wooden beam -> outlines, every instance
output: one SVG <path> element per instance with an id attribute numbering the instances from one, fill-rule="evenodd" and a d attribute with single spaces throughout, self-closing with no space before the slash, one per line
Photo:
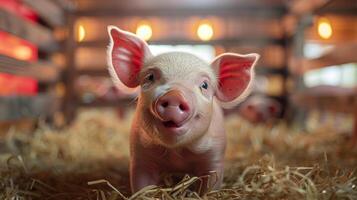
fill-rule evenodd
<path id="1" fill-rule="evenodd" d="M 107 69 L 102 69 L 99 67 L 93 67 L 96 69 L 87 69 L 77 70 L 76 73 L 78 76 L 83 75 L 93 76 L 98 77 L 110 77 L 109 73 Z"/>
<path id="2" fill-rule="evenodd" d="M 102 67 L 96 66 L 98 67 L 93 66 L 89 67 L 89 66 L 85 68 L 89 68 L 90 69 L 86 69 L 76 70 L 76 74 L 79 76 L 81 75 L 85 75 L 97 77 L 107 77 L 109 78 L 110 76 L 107 69 Z M 265 66 L 257 66 L 255 69 L 257 74 L 283 74 L 287 73 L 285 69 L 286 68 L 280 68 Z"/>
<path id="3" fill-rule="evenodd" d="M 18 36 L 19 37 L 27 40 L 37 45 L 40 49 L 44 50 L 53 51 L 58 49 L 58 45 L 55 40 L 55 39 L 50 30 L 40 25 L 26 21 L 13 14 L 10 13 L 0 8 L 0 30 L 8 32 Z"/>
<path id="4" fill-rule="evenodd" d="M 357 98 L 357 88 L 345 88 L 334 86 L 316 86 L 318 87 L 308 88 L 304 90 L 295 92 L 294 93 L 291 98 L 293 103 L 304 108 L 309 109 L 322 109 L 337 112 L 354 113 L 354 103 Z"/>
<path id="5" fill-rule="evenodd" d="M 293 1 L 289 1 L 290 5 L 288 5 L 290 13 L 294 15 L 301 16 L 306 15 L 304 14 L 309 14 L 313 13 L 318 9 L 329 3 L 332 0 L 297 0 Z"/>
<path id="6" fill-rule="evenodd" d="M 260 66 L 258 65 L 255 69 L 255 70 L 258 75 L 261 74 L 267 75 L 272 74 L 279 74 L 286 75 L 287 73 L 286 67 L 279 68 L 266 66 Z"/>
<path id="7" fill-rule="evenodd" d="M 353 133 L 351 141 L 351 143 L 355 148 L 357 144 L 357 98 L 355 98 L 354 107 L 354 122 Z"/>
<path id="8" fill-rule="evenodd" d="M 324 55 L 318 58 L 314 59 L 302 59 L 301 63 L 302 65 L 302 73 L 303 73 L 310 70 L 315 69 L 331 66 L 335 65 L 339 65 L 349 63 L 357 62 L 357 58 L 356 54 L 357 50 L 357 43 L 353 43 L 351 44 L 337 45 L 331 51 Z"/>
<path id="9" fill-rule="evenodd" d="M 99 101 L 99 100 L 87 103 L 83 102 L 80 102 L 80 106 L 83 107 L 113 107 L 130 108 L 135 107 L 136 103 L 135 98 L 118 98 L 117 100 L 105 101 Z"/>
<path id="10" fill-rule="evenodd" d="M 147 42 L 151 45 L 217 45 L 230 46 L 245 45 L 250 44 L 248 45 L 264 46 L 268 44 L 276 44 L 281 45 L 285 42 L 283 38 L 279 38 L 263 37 L 265 36 L 260 37 L 256 36 L 252 37 L 246 36 L 248 37 L 232 38 L 219 39 L 215 40 L 207 41 L 192 40 L 178 39 L 163 40 L 151 41 Z M 109 41 L 105 40 L 97 40 L 95 41 L 89 41 L 77 43 L 77 47 L 106 47 Z"/>
<path id="11" fill-rule="evenodd" d="M 0 97 L 0 121 L 9 121 L 22 119 L 29 118 L 37 118 L 41 116 L 48 116 L 52 114 L 55 110 L 55 98 L 49 95 L 42 94 L 37 96 L 18 96 Z"/>
<path id="12" fill-rule="evenodd" d="M 70 0 L 52 0 L 52 2 L 59 6 L 64 10 L 72 12 L 73 11 L 76 9 L 76 5 L 74 1 Z"/>
<path id="13" fill-rule="evenodd" d="M 79 17 L 108 17 L 112 16 L 119 17 L 158 17 L 171 17 L 175 18 L 179 17 L 198 16 L 250 16 L 266 18 L 279 18 L 283 16 L 286 12 L 285 6 L 281 5 L 274 5 L 267 8 L 266 6 L 249 5 L 247 6 L 221 7 L 207 8 L 173 8 L 139 9 L 124 9 L 116 7 L 113 7 L 105 9 L 81 10 L 77 11 L 76 14 Z"/>
<path id="14" fill-rule="evenodd" d="M 22 0 L 23 2 L 29 6 L 39 14 L 42 18 L 45 21 L 50 25 L 54 27 L 63 25 L 65 21 L 64 18 L 64 10 L 63 10 L 56 4 L 52 1 L 46 0 Z"/>
<path id="15" fill-rule="evenodd" d="M 357 16 L 357 6 L 355 5 L 354 7 L 338 8 L 325 8 L 316 10 L 316 12 L 315 13 L 319 15 L 324 15 L 331 14 L 345 16 Z"/>
<path id="16" fill-rule="evenodd" d="M 0 56 L 0 72 L 8 73 L 23 76 L 27 76 L 32 77 L 40 81 L 41 82 L 53 82 L 57 80 L 59 75 L 59 70 L 54 66 L 50 63 L 44 61 L 40 61 L 36 63 L 30 63 L 23 61 L 18 60 L 7 56 L 1 55 Z"/>
<path id="17" fill-rule="evenodd" d="M 328 3 L 321 7 L 317 9 L 315 13 L 321 15 L 331 14 L 338 15 L 344 15 L 357 16 L 357 4 L 356 0 L 330 0 Z"/>
<path id="18" fill-rule="evenodd" d="M 64 72 L 65 94 L 64 99 L 62 103 L 63 110 L 66 122 L 66 124 L 71 124 L 76 116 L 76 114 L 78 106 L 77 98 L 76 94 L 74 90 L 76 74 L 75 49 L 75 40 L 74 36 L 75 22 L 75 18 L 76 17 L 71 14 L 70 13 L 67 17 L 68 24 L 67 29 L 68 33 L 68 37 L 66 40 L 66 47 L 65 45 L 66 51 L 66 69 Z"/>

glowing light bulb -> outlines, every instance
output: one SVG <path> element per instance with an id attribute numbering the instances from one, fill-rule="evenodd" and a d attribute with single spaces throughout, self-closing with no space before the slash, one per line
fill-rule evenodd
<path id="1" fill-rule="evenodd" d="M 325 39 L 329 39 L 332 35 L 333 31 L 332 32 L 332 27 L 328 19 L 326 18 L 320 18 L 318 21 L 318 33 L 321 38 Z"/>
<path id="2" fill-rule="evenodd" d="M 142 23 L 137 27 L 136 34 L 137 36 L 146 41 L 148 41 L 152 36 L 152 30 L 151 26 L 147 23 Z"/>
<path id="3" fill-rule="evenodd" d="M 86 35 L 86 31 L 83 25 L 79 25 L 78 30 L 77 41 L 80 42 L 84 40 Z"/>
<path id="4" fill-rule="evenodd" d="M 212 25 L 208 23 L 201 23 L 198 28 L 197 31 L 197 35 L 200 39 L 204 41 L 208 41 L 208 40 L 212 39 L 214 33 Z"/>

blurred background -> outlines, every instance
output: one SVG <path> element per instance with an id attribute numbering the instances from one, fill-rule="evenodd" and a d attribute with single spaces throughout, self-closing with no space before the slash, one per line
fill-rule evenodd
<path id="1" fill-rule="evenodd" d="M 16 124 L 30 124 L 42 119 L 57 127 L 64 126 L 74 121 L 80 109 L 93 108 L 109 108 L 115 110 L 121 118 L 128 110 L 134 108 L 133 97 L 126 95 L 124 91 L 118 91 L 110 79 L 106 67 L 106 48 L 108 44 L 107 25 L 115 25 L 123 29 L 134 33 L 148 42 L 154 54 L 175 50 L 192 52 L 208 62 L 222 52 L 248 53 L 255 52 L 260 54 L 261 58 L 256 69 L 257 75 L 255 88 L 251 96 L 236 109 L 227 113 L 241 116 L 253 123 L 273 123 L 277 118 L 302 129 L 308 129 L 327 121 L 346 131 L 357 134 L 356 125 L 357 108 L 356 103 L 357 67 L 357 2 L 353 0 L 226 0 L 169 1 L 159 0 L 148 1 L 130 0 L 107 0 L 103 1 L 87 0 L 0 0 L 0 125 L 4 129 Z"/>

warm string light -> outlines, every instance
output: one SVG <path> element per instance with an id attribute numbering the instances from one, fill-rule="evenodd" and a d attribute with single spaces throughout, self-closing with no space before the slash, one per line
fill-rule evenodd
<path id="1" fill-rule="evenodd" d="M 329 39 L 332 35 L 333 31 L 332 32 L 332 27 L 330 21 L 326 18 L 322 18 L 324 17 L 320 18 L 319 17 L 318 24 L 318 33 L 321 38 L 325 39 Z"/>
<path id="2" fill-rule="evenodd" d="M 202 22 L 198 27 L 197 31 L 197 35 L 200 39 L 204 41 L 208 41 L 211 40 L 214 34 L 213 28 L 211 24 L 207 22 Z"/>
<path id="3" fill-rule="evenodd" d="M 86 31 L 83 25 L 79 25 L 78 28 L 77 36 L 77 40 L 78 42 L 82 42 L 85 38 L 86 34 Z"/>
<path id="4" fill-rule="evenodd" d="M 150 37 L 151 39 L 153 33 L 152 30 L 151 26 L 148 23 L 144 22 L 140 22 L 136 30 L 136 35 L 140 38 L 146 41 L 150 40 Z"/>

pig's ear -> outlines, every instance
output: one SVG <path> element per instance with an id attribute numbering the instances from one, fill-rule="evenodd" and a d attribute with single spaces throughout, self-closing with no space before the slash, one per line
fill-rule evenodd
<path id="1" fill-rule="evenodd" d="M 122 30 L 114 26 L 108 26 L 108 32 L 110 39 L 107 55 L 108 67 L 110 74 L 116 85 L 121 91 L 127 93 L 131 93 L 135 92 L 138 88 L 139 82 L 138 76 L 141 69 L 145 61 L 151 57 L 152 55 L 148 47 L 147 43 L 133 34 Z"/>
<path id="2" fill-rule="evenodd" d="M 254 67 L 256 63 L 259 58 L 259 55 L 254 53 L 252 54 L 243 55 L 231 53 L 225 53 L 215 58 L 211 65 L 216 74 L 218 78 L 218 86 L 215 94 L 220 104 L 223 108 L 229 108 L 233 107 L 246 98 L 249 94 L 253 84 L 254 74 Z"/>

